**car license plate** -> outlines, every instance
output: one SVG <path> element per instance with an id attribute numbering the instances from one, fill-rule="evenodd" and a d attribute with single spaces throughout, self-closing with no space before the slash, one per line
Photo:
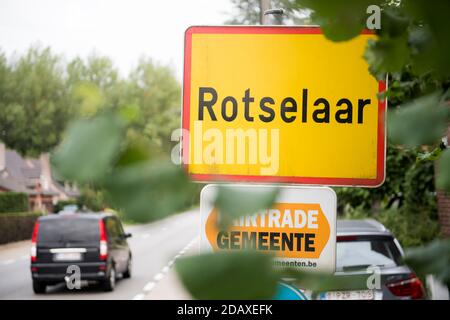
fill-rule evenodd
<path id="1" fill-rule="evenodd" d="M 82 257 L 81 253 L 77 252 L 72 252 L 70 253 L 55 253 L 54 256 L 54 261 L 79 261 L 83 258 Z"/>
<path id="2" fill-rule="evenodd" d="M 374 300 L 375 296 L 374 295 L 374 291 L 372 290 L 357 290 L 355 291 L 335 291 L 322 293 L 319 295 L 319 299 L 322 300 Z"/>

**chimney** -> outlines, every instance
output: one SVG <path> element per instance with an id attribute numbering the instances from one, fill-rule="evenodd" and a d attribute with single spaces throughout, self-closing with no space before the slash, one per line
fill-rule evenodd
<path id="1" fill-rule="evenodd" d="M 41 170 L 40 181 L 43 190 L 49 190 L 51 187 L 52 178 L 51 169 L 49 158 L 49 153 L 42 153 L 40 157 Z"/>
<path id="2" fill-rule="evenodd" d="M 0 142 L 0 171 L 4 170 L 6 166 L 6 150 L 5 146 L 3 142 Z"/>

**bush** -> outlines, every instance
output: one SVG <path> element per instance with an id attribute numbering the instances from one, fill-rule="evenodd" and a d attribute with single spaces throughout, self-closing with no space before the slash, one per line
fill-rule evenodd
<path id="1" fill-rule="evenodd" d="M 97 212 L 102 210 L 107 206 L 104 197 L 104 190 L 97 190 L 93 188 L 85 186 L 81 191 L 81 193 L 76 203 L 80 209 L 85 208 L 92 211 Z"/>
<path id="2" fill-rule="evenodd" d="M 42 214 L 38 212 L 24 212 L 20 213 L 14 212 L 16 213 L 4 213 L 0 215 L 0 244 L 4 244 L 10 242 L 23 240 L 32 238 L 31 237 L 35 221 Z"/>
<path id="3" fill-rule="evenodd" d="M 23 193 L 13 192 L 0 192 L 0 213 L 23 212 L 29 211 L 29 205 L 28 198 L 27 194 Z"/>
<path id="4" fill-rule="evenodd" d="M 54 205 L 53 210 L 56 213 L 60 212 L 65 206 L 70 205 L 77 205 L 77 201 L 75 200 L 60 200 Z"/>
<path id="5" fill-rule="evenodd" d="M 401 208 L 393 208 L 382 211 L 376 214 L 373 214 L 360 208 L 349 210 L 344 214 L 343 218 L 348 219 L 365 219 L 372 218 L 383 224 L 399 241 L 404 248 L 419 246 L 427 243 L 439 236 L 439 225 L 437 220 L 433 218 L 433 214 L 424 210 L 411 211 L 403 207 Z"/>
<path id="6" fill-rule="evenodd" d="M 383 224 L 395 235 L 405 249 L 406 248 L 420 246 L 430 242 L 438 237 L 440 228 L 439 227 L 438 221 L 432 218 L 430 213 L 425 211 L 411 212 L 404 208 L 397 210 L 393 209 L 382 212 L 377 219 Z"/>

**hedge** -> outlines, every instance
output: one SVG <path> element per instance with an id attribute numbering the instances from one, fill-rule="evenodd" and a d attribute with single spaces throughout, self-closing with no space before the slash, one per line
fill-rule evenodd
<path id="1" fill-rule="evenodd" d="M 77 201 L 75 200 L 59 200 L 53 207 L 53 212 L 57 213 L 62 210 L 63 210 L 64 207 L 68 205 L 77 205 Z"/>
<path id="2" fill-rule="evenodd" d="M 43 213 L 35 212 L 23 212 L 19 213 L 15 212 L 16 213 L 4 213 L 0 214 L 0 244 L 29 239 L 31 238 L 32 233 L 35 221 Z"/>
<path id="3" fill-rule="evenodd" d="M 29 205 L 28 198 L 27 194 L 23 193 L 15 192 L 0 192 L 0 213 L 26 212 L 29 210 Z"/>

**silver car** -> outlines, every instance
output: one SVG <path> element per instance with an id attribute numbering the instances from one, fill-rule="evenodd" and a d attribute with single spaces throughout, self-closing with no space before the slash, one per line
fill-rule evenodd
<path id="1" fill-rule="evenodd" d="M 314 299 L 331 300 L 364 300 L 425 299 L 425 290 L 420 280 L 409 267 L 402 263 L 403 251 L 397 239 L 379 222 L 371 219 L 367 220 L 338 220 L 337 225 L 336 271 L 335 276 L 349 276 L 366 274 L 371 277 L 369 284 L 359 290 L 320 292 L 313 295 Z"/>

